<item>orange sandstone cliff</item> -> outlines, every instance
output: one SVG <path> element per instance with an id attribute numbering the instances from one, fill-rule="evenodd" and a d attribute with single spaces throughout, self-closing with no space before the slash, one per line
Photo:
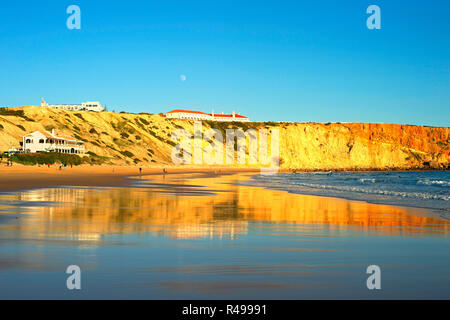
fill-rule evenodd
<path id="1" fill-rule="evenodd" d="M 225 132 L 227 128 L 256 129 L 279 129 L 279 155 L 281 168 L 304 170 L 378 170 L 429 168 L 448 168 L 450 162 L 449 127 L 433 127 L 385 124 L 359 123 L 277 123 L 271 122 L 231 123 L 203 122 L 203 130 L 213 127 Z M 144 113 L 136 114 L 105 112 L 78 112 L 59 110 L 31 106 L 12 109 L 24 113 L 15 115 L 0 113 L 0 151 L 5 151 L 12 147 L 18 147 L 23 135 L 38 130 L 55 130 L 61 134 L 70 135 L 85 142 L 87 154 L 93 164 L 109 163 L 120 165 L 158 166 L 172 166 L 171 153 L 174 143 L 171 139 L 172 132 L 179 127 L 193 133 L 193 121 L 167 119 L 161 115 Z"/>

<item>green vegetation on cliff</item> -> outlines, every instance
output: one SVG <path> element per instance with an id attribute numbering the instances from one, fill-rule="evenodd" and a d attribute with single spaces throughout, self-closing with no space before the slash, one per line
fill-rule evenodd
<path id="1" fill-rule="evenodd" d="M 42 165 L 51 164 L 56 164 L 54 163 L 65 165 L 79 165 L 85 162 L 80 156 L 76 155 L 56 153 L 34 153 L 32 154 L 17 154 L 13 155 L 10 159 L 14 162 L 20 163 L 26 165 L 34 165 L 38 164 Z"/>

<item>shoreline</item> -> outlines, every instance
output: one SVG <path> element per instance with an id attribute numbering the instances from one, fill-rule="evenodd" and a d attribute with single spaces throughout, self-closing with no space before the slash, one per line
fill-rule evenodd
<path id="1" fill-rule="evenodd" d="M 394 207 L 401 208 L 406 208 L 416 210 L 422 210 L 433 214 L 434 217 L 438 216 L 442 219 L 450 221 L 450 217 L 442 216 L 448 213 L 450 214 L 450 209 L 446 209 L 427 207 L 426 206 L 414 205 L 406 203 L 401 203 L 385 201 L 377 201 L 369 199 L 359 199 L 349 196 L 326 195 L 324 194 L 316 194 L 312 192 L 295 192 L 287 190 L 282 189 L 278 189 L 268 186 L 257 186 L 268 190 L 277 191 L 281 191 L 289 193 L 294 195 L 309 196 L 316 197 L 329 198 L 338 200 L 342 200 L 350 202 L 361 202 L 369 204 Z"/>
<path id="2" fill-rule="evenodd" d="M 298 173 L 323 172 L 329 172 L 329 171 L 342 173 L 340 172 L 425 172 L 446 171 L 450 171 L 450 167 L 448 168 L 443 168 L 421 167 L 399 168 L 401 167 L 397 168 L 358 168 L 350 169 L 352 168 L 342 169 L 304 169 L 284 168 L 279 171 L 283 172 Z"/>
<path id="3" fill-rule="evenodd" d="M 140 174 L 138 166 L 123 166 L 105 165 L 97 166 L 85 165 L 75 166 L 71 168 L 69 166 L 65 169 L 59 170 L 57 165 L 52 165 L 49 169 L 46 165 L 36 166 L 28 166 L 15 163 L 12 167 L 4 165 L 0 165 L 0 193 L 26 190 L 44 188 L 68 186 L 87 186 L 110 187 L 126 186 L 129 183 L 128 178 L 142 175 L 163 175 L 163 169 L 167 170 L 165 174 L 202 173 L 256 173 L 261 172 L 259 168 L 245 167 L 209 167 L 183 166 L 177 167 L 169 166 L 141 167 L 142 171 Z M 302 169 L 280 168 L 277 173 L 305 173 L 328 172 L 330 171 L 338 173 L 371 172 L 415 172 L 438 171 L 450 171 L 446 169 L 418 168 L 404 169 L 386 169 L 374 168 L 365 170 L 357 169 L 352 170 L 348 169 L 337 170 L 325 169 Z"/>
<path id="4" fill-rule="evenodd" d="M 142 168 L 142 173 L 139 175 L 139 167 L 101 166 L 97 166 L 83 165 L 76 167 L 59 170 L 57 166 L 52 167 L 40 166 L 31 166 L 17 165 L 14 167 L 0 167 L 0 195 L 4 194 L 49 188 L 70 187 L 124 187 L 131 186 L 133 178 L 144 176 L 163 176 L 163 167 Z M 373 201 L 369 199 L 360 199 L 349 196 L 343 196 L 319 194 L 307 192 L 293 192 L 289 190 L 272 188 L 271 186 L 255 186 L 257 187 L 272 191 L 282 191 L 293 195 L 308 196 L 353 202 L 360 202 L 375 205 L 385 205 L 398 208 L 406 208 L 414 210 L 419 210 L 422 214 L 449 221 L 449 217 L 446 216 L 447 211 L 435 208 L 411 204 L 399 203 L 395 202 Z M 259 174 L 261 169 L 249 168 L 209 168 L 187 167 L 164 167 L 168 171 L 164 174 L 168 176 L 199 173 L 203 174 L 203 178 L 217 178 L 224 175 L 241 174 Z M 1 223 L 10 218 L 0 215 Z M 279 173 L 293 173 L 281 169 Z M 349 172 L 370 172 L 368 171 L 346 171 Z"/>

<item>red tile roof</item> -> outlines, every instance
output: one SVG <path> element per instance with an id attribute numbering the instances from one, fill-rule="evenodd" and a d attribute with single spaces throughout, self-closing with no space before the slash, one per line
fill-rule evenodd
<path id="1" fill-rule="evenodd" d="M 192 113 L 196 114 L 211 115 L 200 111 L 196 111 L 186 110 L 177 109 L 173 110 L 166 113 Z"/>
<path id="2" fill-rule="evenodd" d="M 189 113 L 207 115 L 212 116 L 212 114 L 206 113 L 199 111 L 184 110 L 178 109 L 175 109 L 166 113 Z M 214 117 L 233 117 L 233 115 L 231 114 L 214 114 Z M 241 114 L 235 114 L 235 117 L 238 118 L 248 118 L 248 117 L 240 115 Z"/>

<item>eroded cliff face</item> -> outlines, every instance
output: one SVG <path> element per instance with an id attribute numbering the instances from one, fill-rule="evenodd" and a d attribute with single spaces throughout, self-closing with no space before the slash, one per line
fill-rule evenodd
<path id="1" fill-rule="evenodd" d="M 203 122 L 203 131 L 211 127 L 220 129 L 224 133 L 227 128 L 279 130 L 279 153 L 281 168 L 307 170 L 400 169 L 436 167 L 437 168 L 447 167 L 450 161 L 449 128 L 443 128 L 388 124 L 340 123 L 323 124 L 319 123 L 256 123 L 240 124 Z M 110 163 L 120 165 L 172 165 L 171 153 L 175 142 L 171 141 L 172 131 L 182 128 L 193 134 L 195 124 L 191 121 L 167 119 L 161 115 L 151 114 L 132 114 L 105 112 L 100 113 L 90 112 L 75 112 L 30 106 L 13 109 L 24 111 L 24 115 L 0 115 L 0 150 L 5 151 L 12 147 L 17 147 L 25 134 L 38 130 L 48 130 L 55 129 L 58 133 L 69 135 L 84 141 L 90 157 L 95 158 L 98 163 Z"/>
<path id="2" fill-rule="evenodd" d="M 290 124 L 283 127 L 280 132 L 280 154 L 285 167 L 304 169 L 377 169 L 397 168 L 432 167 L 446 166 L 449 162 L 449 128 L 422 127 L 418 126 L 383 124 L 350 123 L 342 124 L 323 124 L 309 123 L 307 124 Z"/>

